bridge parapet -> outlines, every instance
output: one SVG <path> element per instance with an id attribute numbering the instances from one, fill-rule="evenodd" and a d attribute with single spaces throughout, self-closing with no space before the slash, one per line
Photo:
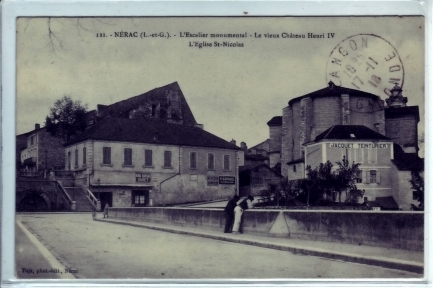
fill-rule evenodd
<path id="1" fill-rule="evenodd" d="M 424 213 L 415 211 L 342 211 L 304 210 L 268 210 L 264 209 L 256 210 L 252 209 L 244 212 L 241 229 L 244 234 L 255 234 L 263 236 L 296 238 L 303 239 L 385 247 L 419 251 L 424 251 Z M 172 207 L 136 207 L 132 208 L 109 208 L 109 218 L 114 218 L 133 221 L 140 221 L 191 227 L 223 231 L 225 220 L 223 209 L 207 209 Z"/>

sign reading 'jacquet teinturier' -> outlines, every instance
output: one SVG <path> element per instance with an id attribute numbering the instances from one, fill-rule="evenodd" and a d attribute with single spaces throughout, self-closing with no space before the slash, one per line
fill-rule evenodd
<path id="1" fill-rule="evenodd" d="M 330 143 L 329 146 L 329 148 L 338 148 L 357 149 L 375 148 L 378 149 L 387 149 L 389 146 L 389 144 L 385 143 Z"/>

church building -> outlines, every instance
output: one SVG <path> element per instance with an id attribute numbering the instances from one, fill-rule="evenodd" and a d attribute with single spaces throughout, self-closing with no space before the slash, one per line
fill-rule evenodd
<path id="1" fill-rule="evenodd" d="M 401 88 L 396 85 L 391 91 L 391 95 L 384 101 L 378 96 L 358 90 L 337 86 L 330 82 L 328 87 L 290 100 L 287 107 L 283 108 L 282 116 L 273 117 L 268 123 L 270 134 L 270 146 L 277 152 L 279 157 L 270 157 L 270 167 L 281 163 L 282 176 L 287 177 L 289 181 L 306 177 L 305 167 L 309 165 L 313 168 L 329 160 L 332 164 L 345 158 L 359 164 L 363 174 L 359 176 L 358 188 L 365 191 L 365 199 L 359 200 L 375 200 L 375 198 L 392 196 L 397 203 L 400 209 L 409 209 L 411 204 L 418 203 L 413 198 L 409 182 L 412 172 L 422 172 L 424 168 L 424 160 L 418 156 L 418 134 L 419 110 L 418 106 L 407 106 L 407 97 L 403 97 Z"/>

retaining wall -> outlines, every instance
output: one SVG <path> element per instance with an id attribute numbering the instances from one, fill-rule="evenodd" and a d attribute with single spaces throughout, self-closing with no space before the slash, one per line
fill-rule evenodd
<path id="1" fill-rule="evenodd" d="M 246 234 L 254 234 L 264 236 L 271 236 L 326 241 L 363 245 L 378 246 L 418 251 L 423 251 L 424 243 L 424 213 L 400 211 L 396 212 L 378 211 L 322 211 L 310 210 L 306 211 L 290 210 L 253 210 L 244 211 L 241 227 L 241 231 Z M 170 207 L 139 207 L 135 208 L 110 208 L 109 213 L 110 218 L 138 221 L 152 222 L 180 226 L 199 227 L 205 229 L 223 231 L 225 217 L 222 209 L 179 208 Z"/>

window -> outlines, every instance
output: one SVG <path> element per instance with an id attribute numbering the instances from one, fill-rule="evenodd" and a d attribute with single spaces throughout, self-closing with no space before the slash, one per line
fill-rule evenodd
<path id="1" fill-rule="evenodd" d="M 124 165 L 131 166 L 132 166 L 132 149 L 130 148 L 124 148 Z"/>
<path id="2" fill-rule="evenodd" d="M 145 196 L 143 195 L 135 195 L 135 199 L 134 203 L 137 204 L 145 204 Z"/>
<path id="3" fill-rule="evenodd" d="M 171 168 L 172 166 L 172 152 L 170 151 L 164 151 L 164 167 L 167 168 Z"/>
<path id="4" fill-rule="evenodd" d="M 224 170 L 230 170 L 230 155 L 224 155 L 224 167 L 223 165 Z"/>
<path id="5" fill-rule="evenodd" d="M 131 192 L 132 196 L 131 198 L 133 207 L 141 207 L 145 206 L 149 204 L 149 191 L 147 190 L 132 190 Z"/>
<path id="6" fill-rule="evenodd" d="M 417 191 L 412 191 L 412 200 L 418 200 L 417 193 Z"/>
<path id="7" fill-rule="evenodd" d="M 86 151 L 86 147 L 83 147 L 83 165 L 87 164 L 86 163 L 87 154 Z"/>
<path id="8" fill-rule="evenodd" d="M 370 181 L 368 182 L 373 183 L 377 183 L 377 175 L 376 170 L 370 170 Z"/>
<path id="9" fill-rule="evenodd" d="M 153 166 L 152 151 L 153 150 L 145 149 L 145 161 L 144 165 L 147 167 L 151 167 Z"/>
<path id="10" fill-rule="evenodd" d="M 30 145 L 33 145 L 34 143 L 34 136 L 31 136 L 30 139 Z"/>
<path id="11" fill-rule="evenodd" d="M 111 164 L 111 147 L 103 147 L 103 164 L 109 164 L 107 165 Z"/>
<path id="12" fill-rule="evenodd" d="M 368 162 L 371 163 L 377 163 L 377 148 L 375 148 L 369 147 L 368 150 Z"/>
<path id="13" fill-rule="evenodd" d="M 296 166 L 297 165 L 293 165 L 293 172 L 296 172 L 297 171 Z"/>
<path id="14" fill-rule="evenodd" d="M 353 155 L 354 153 L 353 161 L 356 163 L 363 163 L 363 149 L 359 148 L 355 149 L 353 149 Z"/>
<path id="15" fill-rule="evenodd" d="M 362 175 L 362 170 L 360 170 L 359 173 L 356 174 L 355 179 L 356 183 L 361 183 L 363 182 Z"/>
<path id="16" fill-rule="evenodd" d="M 76 164 L 73 166 L 78 167 L 78 149 L 76 149 L 75 152 L 75 160 L 74 164 Z"/>
<path id="17" fill-rule="evenodd" d="M 72 152 L 68 151 L 68 160 L 67 158 L 68 164 L 67 162 L 68 166 L 68 169 L 71 170 L 72 170 L 71 165 L 72 167 L 71 158 L 71 153 Z"/>
<path id="18" fill-rule="evenodd" d="M 215 169 L 214 160 L 214 155 L 213 153 L 209 153 L 208 156 L 208 170 L 213 170 Z"/>
<path id="19" fill-rule="evenodd" d="M 192 169 L 196 169 L 197 167 L 197 153 L 195 152 L 191 152 L 190 155 L 190 168 Z"/>

